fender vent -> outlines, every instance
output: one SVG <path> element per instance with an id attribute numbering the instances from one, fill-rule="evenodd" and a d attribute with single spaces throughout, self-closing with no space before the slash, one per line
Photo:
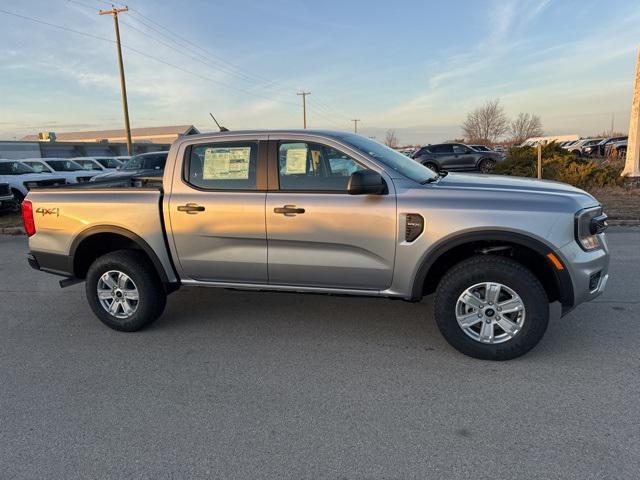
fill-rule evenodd
<path id="1" fill-rule="evenodd" d="M 420 236 L 424 229 L 424 218 L 419 214 L 413 214 L 406 214 L 405 239 L 406 242 L 413 242 Z"/>

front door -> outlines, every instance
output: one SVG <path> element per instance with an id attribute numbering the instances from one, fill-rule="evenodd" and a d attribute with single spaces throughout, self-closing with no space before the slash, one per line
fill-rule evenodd
<path id="1" fill-rule="evenodd" d="M 168 205 L 170 224 L 179 269 L 183 278 L 206 282 L 230 282 L 267 283 L 267 249 L 265 220 L 266 176 L 259 167 L 259 162 L 266 159 L 263 146 L 267 142 L 236 140 L 190 145 L 184 153 L 184 169 L 180 160 L 174 171 L 173 189 Z"/>
<path id="2" fill-rule="evenodd" d="M 396 233 L 396 202 L 393 186 L 389 182 L 387 195 L 348 195 L 347 186 L 351 173 L 367 167 L 330 145 L 293 140 L 272 141 L 271 156 L 277 156 L 277 161 L 270 161 L 269 175 L 277 178 L 278 189 L 267 193 L 266 219 L 269 259 L 268 269 L 270 284 L 374 290 L 383 290 L 391 285 L 395 255 Z"/>

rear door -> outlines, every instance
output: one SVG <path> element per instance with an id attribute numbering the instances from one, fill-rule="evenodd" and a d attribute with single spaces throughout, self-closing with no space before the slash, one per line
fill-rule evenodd
<path id="1" fill-rule="evenodd" d="M 357 160 L 331 141 L 299 138 L 283 137 L 271 140 L 269 154 L 269 189 L 266 202 L 266 219 L 269 259 L 269 280 L 271 284 L 350 289 L 381 290 L 389 287 L 392 281 L 396 239 L 396 202 L 393 184 L 384 174 L 389 191 L 386 195 L 348 195 L 347 188 L 349 177 L 355 171 L 370 168 L 361 159 Z"/>
<path id="2" fill-rule="evenodd" d="M 254 138 L 246 139 L 240 137 L 236 139 L 224 138 L 182 146 L 177 153 L 178 157 L 173 174 L 172 192 L 168 202 L 168 214 L 178 270 L 182 278 L 199 282 L 252 283 L 267 283 L 267 249 L 265 219 L 266 179 L 266 142 Z"/>

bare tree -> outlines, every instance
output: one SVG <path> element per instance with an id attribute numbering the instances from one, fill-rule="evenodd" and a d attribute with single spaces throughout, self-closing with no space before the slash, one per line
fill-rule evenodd
<path id="1" fill-rule="evenodd" d="M 467 114 L 467 118 L 461 127 L 465 137 L 469 143 L 494 143 L 501 136 L 508 131 L 509 125 L 509 121 L 498 99 L 494 100 L 488 101 L 483 106 L 478 108 Z"/>
<path id="2" fill-rule="evenodd" d="M 509 130 L 511 137 L 511 142 L 517 146 L 529 138 L 542 136 L 544 134 L 541 121 L 538 115 L 526 113 L 520 113 L 517 118 L 510 123 Z"/>
<path id="3" fill-rule="evenodd" d="M 385 137 L 384 144 L 389 147 L 392 148 L 397 148 L 397 147 L 399 143 L 396 133 L 396 131 L 392 129 L 388 129 L 386 132 Z"/>

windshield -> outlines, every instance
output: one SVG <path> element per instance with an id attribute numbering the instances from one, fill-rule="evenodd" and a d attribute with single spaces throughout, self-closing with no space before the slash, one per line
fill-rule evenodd
<path id="1" fill-rule="evenodd" d="M 164 169 L 167 157 L 167 152 L 150 155 L 149 154 L 145 154 L 133 156 L 122 168 L 122 170 L 141 170 L 143 169 L 160 170 Z"/>
<path id="2" fill-rule="evenodd" d="M 438 175 L 433 171 L 412 159 L 388 147 L 377 142 L 359 135 L 352 134 L 340 137 L 341 140 L 345 142 L 356 150 L 375 159 L 389 168 L 405 176 L 410 179 L 420 183 L 435 179 Z"/>
<path id="3" fill-rule="evenodd" d="M 23 174 L 36 173 L 32 169 L 18 162 L 2 162 L 0 165 L 0 175 L 19 175 Z"/>
<path id="4" fill-rule="evenodd" d="M 47 160 L 47 163 L 56 171 L 76 171 L 83 170 L 83 167 L 77 163 L 69 160 Z"/>
<path id="5" fill-rule="evenodd" d="M 114 158 L 106 157 L 99 157 L 101 158 L 96 158 L 97 162 L 99 162 L 104 168 L 108 168 L 112 169 L 118 167 L 123 164 L 118 160 Z"/>

